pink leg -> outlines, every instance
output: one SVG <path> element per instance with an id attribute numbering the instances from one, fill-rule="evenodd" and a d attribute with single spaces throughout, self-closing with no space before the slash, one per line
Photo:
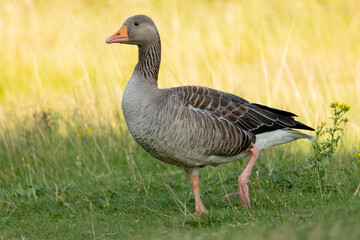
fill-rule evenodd
<path id="1" fill-rule="evenodd" d="M 189 175 L 190 179 L 190 183 L 192 188 L 195 200 L 195 212 L 198 213 L 206 213 L 207 211 L 204 206 L 201 200 L 199 190 L 199 179 L 198 175 Z"/>
<path id="2" fill-rule="evenodd" d="M 238 193 L 240 197 L 242 205 L 246 208 L 250 208 L 249 191 L 248 185 L 249 181 L 249 177 L 252 171 L 254 165 L 258 157 L 259 153 L 259 149 L 254 145 L 253 147 L 249 149 L 250 155 L 250 159 L 246 167 L 239 177 L 238 178 Z"/>

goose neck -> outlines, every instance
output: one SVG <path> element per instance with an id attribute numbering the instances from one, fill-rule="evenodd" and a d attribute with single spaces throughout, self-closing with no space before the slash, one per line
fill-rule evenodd
<path id="1" fill-rule="evenodd" d="M 157 82 L 160 65 L 161 59 L 161 47 L 160 40 L 157 42 L 150 43 L 148 44 L 143 46 L 139 46 L 138 57 L 138 63 L 135 68 L 135 72 L 136 71 L 141 74 L 144 78 L 153 84 L 157 86 Z"/>

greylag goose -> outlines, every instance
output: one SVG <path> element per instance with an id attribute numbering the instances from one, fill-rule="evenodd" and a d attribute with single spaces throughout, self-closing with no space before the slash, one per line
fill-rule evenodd
<path id="1" fill-rule="evenodd" d="M 184 168 L 189 177 L 195 200 L 195 211 L 199 213 L 207 211 L 200 198 L 198 173 L 200 168 L 209 165 L 216 166 L 220 164 L 236 161 L 250 155 L 249 162 L 238 178 L 238 192 L 242 205 L 247 209 L 250 205 L 248 185 L 250 175 L 260 150 L 269 148 L 273 146 L 290 142 L 302 138 L 313 140 L 313 136 L 293 130 L 294 129 L 314 130 L 313 128 L 294 120 L 295 114 L 251 102 L 232 94 L 205 87 L 195 86 L 186 86 L 163 89 L 159 89 L 157 83 L 161 57 L 161 42 L 157 28 L 151 18 L 144 15 L 137 15 L 127 19 L 116 33 L 106 39 L 106 43 L 124 43 L 138 46 L 138 62 L 123 94 L 122 103 L 123 114 L 129 130 L 135 141 L 154 157 L 164 162 Z"/>

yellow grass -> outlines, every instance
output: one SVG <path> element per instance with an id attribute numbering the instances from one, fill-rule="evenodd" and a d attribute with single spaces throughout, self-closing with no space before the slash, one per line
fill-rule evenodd
<path id="1" fill-rule="evenodd" d="M 163 49 L 159 83 L 159 87 L 169 87 L 189 84 L 194 85 L 204 85 L 239 95 L 251 101 L 294 112 L 300 116 L 299 120 L 312 126 L 316 126 L 330 115 L 328 104 L 334 101 L 344 102 L 350 105 L 347 139 L 353 142 L 360 133 L 360 4 L 358 0 L 299 1 L 277 0 L 209 1 L 182 0 L 178 1 L 94 1 L 0 0 L 0 114 L 2 127 L 15 124 L 13 120 L 29 116 L 42 109 L 51 109 L 65 115 L 71 111 L 79 111 L 87 122 L 112 121 L 114 113 L 119 112 L 122 93 L 137 61 L 137 50 L 135 46 L 106 45 L 105 39 L 116 31 L 127 18 L 135 14 L 148 14 L 156 23 L 161 36 Z"/>

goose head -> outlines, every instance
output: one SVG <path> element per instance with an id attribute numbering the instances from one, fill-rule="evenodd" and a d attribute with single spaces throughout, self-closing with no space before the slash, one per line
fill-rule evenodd
<path id="1" fill-rule="evenodd" d="M 113 43 L 122 43 L 136 45 L 141 46 L 149 44 L 153 42 L 159 42 L 159 35 L 156 27 L 153 21 L 148 17 L 144 15 L 136 15 L 129 18 L 125 21 L 120 29 L 114 34 L 106 39 L 106 43 L 110 44 Z"/>

